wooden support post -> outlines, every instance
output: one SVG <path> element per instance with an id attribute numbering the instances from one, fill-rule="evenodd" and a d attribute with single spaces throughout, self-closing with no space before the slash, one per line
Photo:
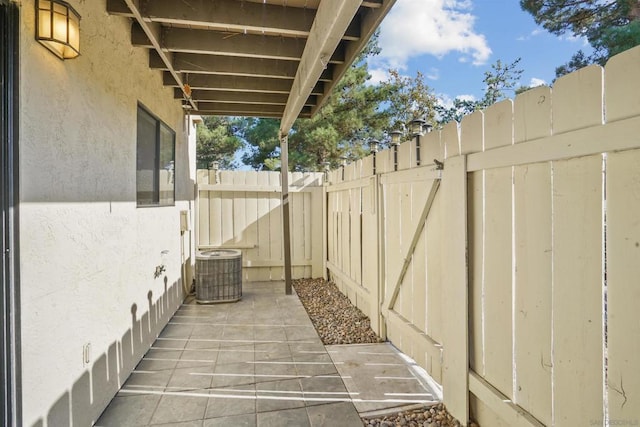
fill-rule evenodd
<path id="1" fill-rule="evenodd" d="M 288 171 L 288 136 L 281 136 L 280 140 L 281 144 L 281 175 L 282 197 L 283 240 L 284 252 L 285 293 L 290 296 L 292 293 L 292 276 L 291 253 L 291 248 L 289 210 L 289 194 Z"/>
<path id="2" fill-rule="evenodd" d="M 469 390 L 468 385 L 469 359 L 468 336 L 468 279 L 467 248 L 467 185 L 466 158 L 462 156 L 445 159 L 442 183 L 444 213 L 444 229 L 446 237 L 443 241 L 443 272 L 444 270 L 442 303 L 447 309 L 443 311 L 443 342 L 444 348 L 443 379 L 444 402 L 452 416 L 460 420 L 462 426 L 467 426 L 469 417 Z"/>

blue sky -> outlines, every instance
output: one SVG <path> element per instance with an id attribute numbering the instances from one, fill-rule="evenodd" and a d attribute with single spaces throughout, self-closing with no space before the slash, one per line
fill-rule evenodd
<path id="1" fill-rule="evenodd" d="M 532 86 L 544 83 L 550 84 L 555 75 L 555 67 L 567 62 L 577 50 L 586 48 L 584 40 L 566 36 L 558 37 L 536 25 L 531 15 L 521 10 L 518 0 L 398 0 L 381 26 L 380 43 L 382 53 L 368 62 L 373 81 L 385 80 L 388 68 L 397 68 L 403 75 L 415 76 L 417 69 L 427 76 L 427 84 L 444 99 L 452 99 L 457 96 L 478 98 L 482 97 L 484 72 L 499 58 L 504 63 L 510 63 L 521 56 L 520 66 L 524 70 L 520 84 Z"/>

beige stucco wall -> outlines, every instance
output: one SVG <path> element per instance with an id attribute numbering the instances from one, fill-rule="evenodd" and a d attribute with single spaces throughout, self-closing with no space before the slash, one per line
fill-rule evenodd
<path id="1" fill-rule="evenodd" d="M 25 426 L 85 426 L 94 421 L 182 300 L 181 259 L 189 259 L 190 235 L 180 233 L 179 210 L 191 210 L 195 174 L 194 131 L 189 139 L 180 103 L 174 100 L 172 90 L 163 87 L 160 72 L 148 70 L 148 51 L 131 47 L 129 20 L 107 15 L 105 0 L 70 0 L 81 16 L 81 56 L 73 60 L 61 61 L 34 40 L 34 1 L 21 1 L 20 172 L 20 264 L 23 416 Z M 176 207 L 136 208 L 136 108 L 139 101 L 176 131 Z M 163 262 L 161 251 L 168 251 L 165 274 L 154 280 L 154 269 Z M 84 345 L 90 344 L 90 363 L 83 361 Z M 187 250 L 181 254 L 181 238 Z"/>

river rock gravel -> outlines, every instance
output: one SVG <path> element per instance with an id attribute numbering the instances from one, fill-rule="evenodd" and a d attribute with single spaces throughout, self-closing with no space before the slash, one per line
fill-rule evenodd
<path id="1" fill-rule="evenodd" d="M 367 343 L 377 343 L 382 341 L 370 327 L 370 320 L 359 309 L 352 305 L 349 299 L 339 291 L 335 284 L 326 281 L 322 279 L 300 279 L 293 282 L 294 289 L 310 317 L 315 328 L 325 345 Z"/>
<path id="2" fill-rule="evenodd" d="M 321 279 L 300 279 L 293 282 L 294 289 L 310 317 L 315 328 L 325 345 L 367 343 L 373 343 L 384 342 L 371 328 L 369 319 L 342 294 L 335 284 Z M 426 407 L 399 412 L 380 417 L 362 419 L 364 427 L 459 427 L 460 423 L 451 416 L 443 404 L 432 407 Z M 480 427 L 472 422 L 469 427 Z"/>
<path id="3" fill-rule="evenodd" d="M 438 405 L 430 408 L 425 407 L 408 411 L 404 411 L 377 418 L 362 418 L 364 427 L 460 427 L 460 422 L 452 417 L 446 410 L 443 404 Z M 479 427 L 475 422 L 471 422 L 468 427 Z"/>

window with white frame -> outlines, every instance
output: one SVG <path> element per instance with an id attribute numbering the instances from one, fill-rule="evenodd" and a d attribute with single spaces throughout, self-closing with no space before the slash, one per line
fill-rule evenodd
<path id="1" fill-rule="evenodd" d="M 137 113 L 137 171 L 136 178 L 137 206 L 161 206 L 174 205 L 175 195 L 174 169 L 175 165 L 175 132 L 164 123 L 146 110 L 143 106 L 139 105 Z"/>

